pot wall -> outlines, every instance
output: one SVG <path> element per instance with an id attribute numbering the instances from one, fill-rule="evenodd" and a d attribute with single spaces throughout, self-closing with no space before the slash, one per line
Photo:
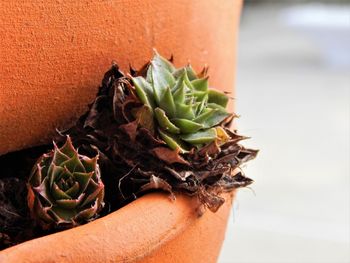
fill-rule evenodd
<path id="1" fill-rule="evenodd" d="M 194 218 L 188 222 L 188 226 L 179 234 L 173 236 L 173 238 L 163 244 L 160 248 L 155 250 L 137 262 L 140 263 L 157 263 L 161 262 L 182 263 L 216 263 L 225 237 L 225 233 L 230 211 L 232 204 L 232 196 L 226 195 L 226 203 L 215 213 L 208 211 L 201 217 Z"/>
<path id="2" fill-rule="evenodd" d="M 48 142 L 54 133 L 56 127 L 62 128 L 72 124 L 86 109 L 87 105 L 94 97 L 103 75 L 113 60 L 117 61 L 123 70 L 127 70 L 129 64 L 139 67 L 152 56 L 152 48 L 156 47 L 161 54 L 169 57 L 174 54 L 176 65 L 185 64 L 189 58 L 198 71 L 206 62 L 210 67 L 210 84 L 224 91 L 233 91 L 236 33 L 241 4 L 241 0 L 180 0 L 176 1 L 170 0 L 159 1 L 153 0 L 123 0 L 99 1 L 95 0 L 75 1 L 50 1 L 30 0 L 25 2 L 13 1 L 1 1 L 0 6 L 0 120 L 0 154 Z"/>
<path id="3" fill-rule="evenodd" d="M 85 225 L 23 243 L 0 252 L 0 262 L 13 263 L 45 263 L 49 262 L 82 263 L 130 262 L 145 263 L 215 263 L 217 259 L 224 236 L 228 216 L 231 206 L 232 195 L 225 195 L 226 201 L 217 213 L 206 212 L 199 218 L 196 210 L 199 204 L 196 199 L 178 195 L 175 202 L 170 200 L 169 196 L 158 194 L 149 194 L 102 218 Z"/>

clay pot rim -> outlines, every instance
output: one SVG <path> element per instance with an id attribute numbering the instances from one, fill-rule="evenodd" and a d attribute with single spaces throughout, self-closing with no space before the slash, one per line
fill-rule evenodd
<path id="1" fill-rule="evenodd" d="M 164 193 L 150 193 L 134 201 L 118 210 L 87 224 L 67 230 L 31 240 L 6 249 L 0 252 L 0 262 L 18 262 L 18 258 L 31 258 L 30 262 L 44 262 L 39 260 L 44 259 L 49 262 L 54 259 L 59 261 L 65 259 L 76 259 L 80 257 L 83 260 L 93 257 L 92 251 L 99 251 L 99 260 L 103 261 L 100 256 L 108 254 L 108 258 L 115 258 L 117 262 L 128 262 L 141 259 L 155 251 L 165 243 L 171 240 L 186 230 L 187 227 L 199 218 L 198 209 L 200 205 L 197 198 L 185 196 L 184 194 L 176 194 L 176 200 L 172 201 L 168 195 Z M 234 191 L 223 195 L 227 202 L 232 202 Z M 80 251 L 82 246 L 84 251 Z"/>

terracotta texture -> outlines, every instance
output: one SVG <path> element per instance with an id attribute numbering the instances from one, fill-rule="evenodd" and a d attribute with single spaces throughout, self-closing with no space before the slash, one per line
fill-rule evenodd
<path id="1" fill-rule="evenodd" d="M 104 73 L 109 67 L 112 60 L 117 61 L 125 71 L 128 67 L 129 63 L 138 67 L 151 57 L 153 46 L 161 53 L 167 57 L 174 53 L 176 65 L 185 64 L 189 58 L 196 69 L 206 63 L 210 65 L 210 83 L 217 88 L 228 91 L 233 91 L 236 32 L 241 4 L 241 0 L 181 0 L 177 1 L 169 0 L 160 1 L 152 0 L 117 0 L 105 1 L 93 0 L 71 1 L 51 1 L 31 0 L 26 2 L 16 1 L 1 1 L 0 8 L 0 154 L 49 141 L 56 127 L 65 127 L 75 121 L 78 116 L 86 110 L 86 105 L 93 99 Z"/>
<path id="2" fill-rule="evenodd" d="M 210 65 L 210 83 L 218 89 L 233 92 L 236 39 L 241 0 L 180 0 L 176 1 L 136 0 L 112 0 L 108 1 L 90 0 L 72 1 L 30 0 L 25 2 L 13 1 L 0 1 L 0 154 L 48 142 L 57 128 L 63 128 L 73 123 L 85 110 L 94 97 L 103 75 L 114 59 L 126 71 L 130 63 L 137 68 L 151 58 L 153 46 L 164 56 L 174 55 L 176 66 L 184 65 L 190 59 L 195 69 L 199 70 L 205 64 Z M 167 196 L 162 194 L 150 194 L 105 217 L 83 226 L 26 242 L 0 252 L 0 262 L 141 262 L 185 262 L 208 263 L 216 261 L 223 239 L 232 198 L 228 195 L 226 204 L 215 214 L 208 212 L 198 218 L 196 211 L 198 201 L 180 195 L 175 202 L 171 202 Z"/>
<path id="3" fill-rule="evenodd" d="M 91 262 L 97 263 L 114 262 L 136 262 L 149 263 L 153 262 L 194 263 L 207 263 L 216 262 L 224 236 L 228 216 L 231 206 L 232 196 L 226 195 L 227 202 L 215 214 L 208 211 L 199 218 L 196 209 L 198 205 L 197 200 L 179 195 L 175 202 L 170 200 L 166 194 L 148 194 L 123 208 L 105 217 L 85 225 L 66 231 L 29 241 L 0 252 L 0 262 L 13 263 L 23 262 L 28 263 L 64 262 L 84 263 Z"/>

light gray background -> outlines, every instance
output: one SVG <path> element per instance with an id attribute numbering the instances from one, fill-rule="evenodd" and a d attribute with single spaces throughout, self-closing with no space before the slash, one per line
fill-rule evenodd
<path id="1" fill-rule="evenodd" d="M 322 6 L 313 4 L 291 5 L 271 4 L 265 5 L 261 4 L 245 6 L 243 14 L 240 32 L 236 98 L 237 113 L 241 115 L 238 125 L 241 133 L 253 137 L 244 144 L 261 149 L 259 156 L 245 168 L 246 174 L 256 181 L 250 189 L 240 190 L 232 212 L 225 241 L 219 262 L 260 263 L 311 262 L 320 263 L 324 262 L 331 263 L 350 262 L 349 249 L 349 135 L 350 41 L 343 36 L 350 36 L 350 6 Z"/>

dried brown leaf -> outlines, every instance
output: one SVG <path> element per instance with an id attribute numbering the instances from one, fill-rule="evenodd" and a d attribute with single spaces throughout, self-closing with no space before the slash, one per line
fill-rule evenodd
<path id="1" fill-rule="evenodd" d="M 131 122 L 121 125 L 120 126 L 121 129 L 125 131 L 128 135 L 131 141 L 131 142 L 135 142 L 135 140 L 137 133 L 137 131 L 138 123 L 136 119 L 135 121 Z"/>
<path id="2" fill-rule="evenodd" d="M 216 140 L 203 147 L 199 150 L 197 154 L 200 156 L 205 156 L 207 155 L 214 158 L 219 154 L 221 150 Z"/>
<path id="3" fill-rule="evenodd" d="M 150 131 L 153 136 L 154 132 L 154 119 L 152 111 L 148 106 L 145 105 L 141 107 L 136 109 L 135 110 L 134 115 L 139 125 Z"/>
<path id="4" fill-rule="evenodd" d="M 169 167 L 165 167 L 165 169 L 169 171 L 170 173 L 171 174 L 177 179 L 181 181 L 186 181 L 186 180 L 188 177 L 193 175 L 193 171 L 182 171 L 178 172 L 175 170 Z"/>
<path id="5" fill-rule="evenodd" d="M 215 193 L 215 191 L 209 191 L 205 189 L 201 188 L 199 192 L 199 199 L 211 212 L 215 212 L 224 204 L 225 200 L 224 198 Z"/>
<path id="6" fill-rule="evenodd" d="M 170 184 L 165 181 L 165 180 L 153 175 L 151 175 L 149 183 L 144 184 L 140 189 L 140 192 L 143 192 L 148 190 L 159 189 L 167 192 L 171 194 L 172 199 L 175 199 L 175 196 L 172 190 L 172 188 Z"/>
<path id="7" fill-rule="evenodd" d="M 167 162 L 165 163 L 171 164 L 178 163 L 190 166 L 189 162 L 184 159 L 181 156 L 178 152 L 165 147 L 157 147 L 152 150 L 152 154 L 153 152 L 155 156 L 161 160 Z"/>

